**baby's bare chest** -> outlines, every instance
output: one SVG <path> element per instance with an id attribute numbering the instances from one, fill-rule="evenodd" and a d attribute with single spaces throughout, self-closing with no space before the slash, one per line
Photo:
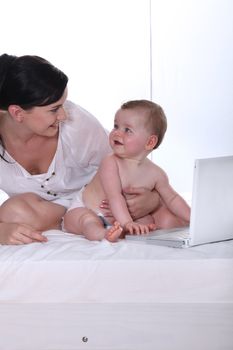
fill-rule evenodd
<path id="1" fill-rule="evenodd" d="M 120 168 L 119 171 L 121 180 L 122 188 L 131 187 L 144 187 L 152 190 L 155 187 L 156 179 L 153 173 L 146 166 L 145 168 L 135 169 L 128 169 Z"/>

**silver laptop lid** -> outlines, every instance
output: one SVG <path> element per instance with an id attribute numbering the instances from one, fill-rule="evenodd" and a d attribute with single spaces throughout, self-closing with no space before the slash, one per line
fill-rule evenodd
<path id="1" fill-rule="evenodd" d="M 217 241 L 221 241 L 229 239 L 233 239 L 233 156 L 222 157 L 203 159 L 197 159 L 195 162 L 193 185 L 192 204 L 190 227 L 190 245 L 194 245 Z"/>

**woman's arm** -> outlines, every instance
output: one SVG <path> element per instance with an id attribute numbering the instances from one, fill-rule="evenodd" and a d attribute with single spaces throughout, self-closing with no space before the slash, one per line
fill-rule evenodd
<path id="1" fill-rule="evenodd" d="M 124 195 L 129 213 L 134 220 L 138 219 L 147 215 L 156 210 L 160 205 L 160 196 L 156 190 L 150 190 L 146 188 L 142 187 L 133 187 L 129 188 L 124 188 Z M 110 208 L 108 199 L 104 199 L 101 204 L 100 207 L 105 210 L 105 216 L 112 216 Z"/>
<path id="2" fill-rule="evenodd" d="M 160 205 L 160 197 L 157 191 L 155 190 L 152 191 L 146 188 L 142 187 L 134 188 L 136 187 L 132 187 L 130 188 L 124 188 L 124 194 L 129 212 L 133 219 L 138 219 L 147 215 L 156 210 Z"/>

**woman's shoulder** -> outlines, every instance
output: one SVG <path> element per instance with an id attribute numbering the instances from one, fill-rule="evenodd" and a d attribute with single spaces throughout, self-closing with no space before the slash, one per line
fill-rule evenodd
<path id="1" fill-rule="evenodd" d="M 64 104 L 64 108 L 66 112 L 68 117 L 71 119 L 75 118 L 76 114 L 78 116 L 85 114 L 89 114 L 87 113 L 88 112 L 84 113 L 84 109 L 80 106 L 69 100 L 66 100 Z"/>
<path id="2" fill-rule="evenodd" d="M 93 124 L 97 124 L 101 125 L 99 121 L 89 112 L 79 105 L 72 102 L 73 101 L 67 100 L 64 105 L 64 108 L 67 115 L 67 116 L 68 125 L 70 121 L 70 123 L 81 123 L 82 121 L 85 123 Z"/>
<path id="3" fill-rule="evenodd" d="M 63 149 L 66 149 L 70 156 L 75 156 L 75 161 L 82 163 L 90 162 L 99 163 L 103 156 L 109 153 L 110 149 L 108 139 L 108 134 L 104 128 L 98 120 L 90 113 L 78 105 L 70 101 L 65 101 L 64 108 L 67 115 L 67 119 L 61 123 L 60 132 L 60 141 L 63 146 Z"/>
<path id="4" fill-rule="evenodd" d="M 80 106 L 70 101 L 66 101 L 64 105 L 65 113 L 66 111 L 67 118 L 62 124 L 62 128 L 64 133 L 68 132 L 70 135 L 73 132 L 80 135 L 86 135 L 86 137 L 93 137 L 90 135 L 96 135 L 96 137 L 100 136 L 105 138 L 107 136 L 107 132 L 101 124 L 99 120 L 96 118 L 89 112 Z"/>

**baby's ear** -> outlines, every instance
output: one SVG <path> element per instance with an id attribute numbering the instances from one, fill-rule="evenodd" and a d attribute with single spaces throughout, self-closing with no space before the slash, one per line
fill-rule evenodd
<path id="1" fill-rule="evenodd" d="M 158 141 L 158 136 L 156 135 L 151 135 L 148 140 L 145 147 L 147 151 L 148 150 L 149 151 L 153 150 L 156 145 Z"/>

